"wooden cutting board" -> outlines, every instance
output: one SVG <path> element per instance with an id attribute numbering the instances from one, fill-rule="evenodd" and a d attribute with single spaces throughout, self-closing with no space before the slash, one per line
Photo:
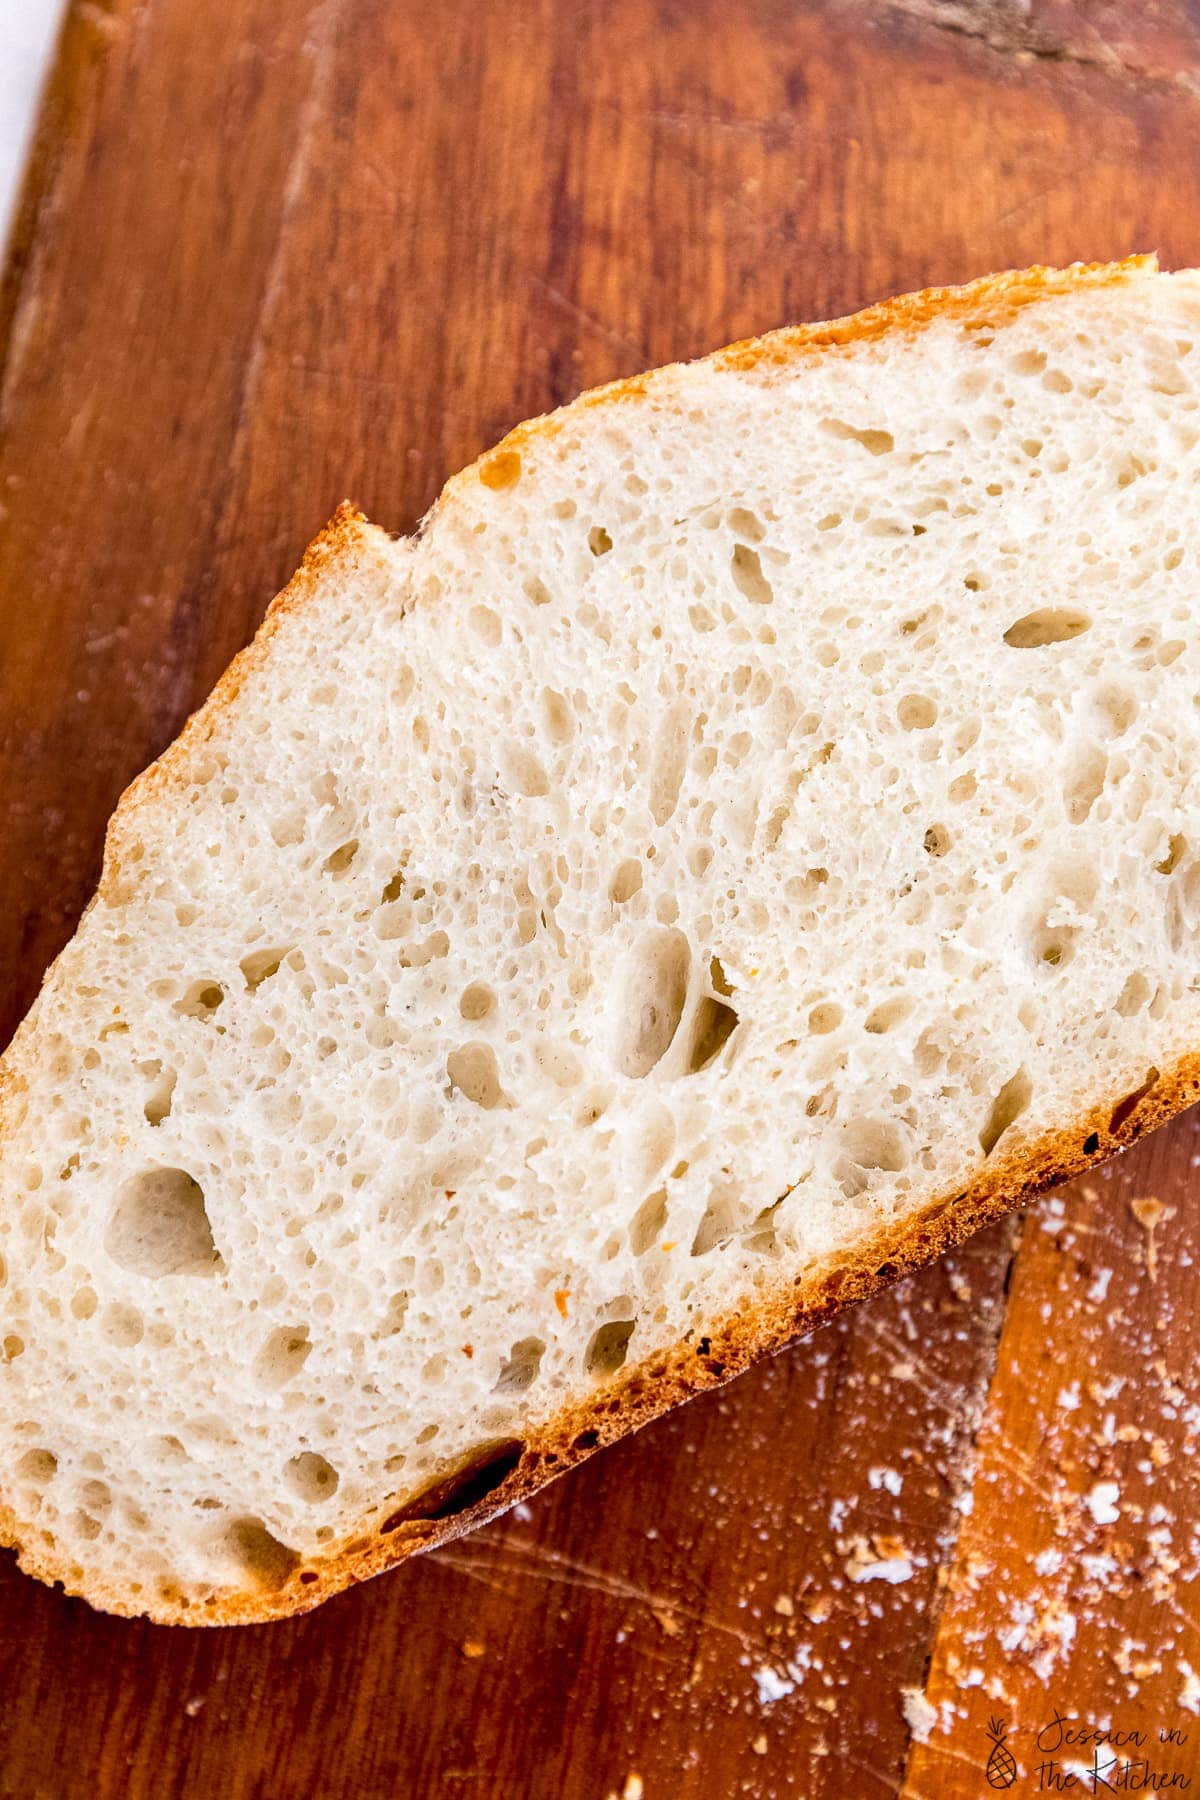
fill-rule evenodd
<path id="1" fill-rule="evenodd" d="M 69 13 L 6 270 L 0 325 L 0 1030 L 6 1037 L 79 914 L 96 876 L 104 822 L 122 786 L 165 744 L 253 628 L 307 541 L 344 494 L 389 528 L 409 530 L 448 476 L 514 423 L 594 383 L 790 320 L 838 314 L 895 291 L 1011 265 L 1158 249 L 1168 266 L 1200 260 L 1200 25 L 1194 5 L 1071 1 L 527 0 L 78 0 Z M 1200 1218 L 1192 1197 L 1197 1129 L 1192 1117 L 733 1385 L 614 1449 L 493 1528 L 289 1624 L 192 1634 L 104 1618 L 32 1583 L 0 1557 L 0 1796 L 415 1797 L 690 1800 L 730 1796 L 976 1796 L 1016 1775 L 1013 1793 L 1049 1791 L 1040 1764 L 1092 1763 L 1054 1717 L 1145 1734 L 1121 1754 L 1200 1781 L 1200 1513 L 1196 1473 Z"/>

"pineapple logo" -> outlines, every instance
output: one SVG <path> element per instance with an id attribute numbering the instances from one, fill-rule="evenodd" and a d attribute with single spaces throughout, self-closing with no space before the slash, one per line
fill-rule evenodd
<path id="1" fill-rule="evenodd" d="M 1018 1766 L 1005 1741 L 1007 1727 L 1004 1721 L 992 1719 L 988 1722 L 987 1735 L 993 1742 L 984 1772 L 989 1786 L 995 1790 L 1009 1790 L 1014 1784 L 1018 1775 Z"/>

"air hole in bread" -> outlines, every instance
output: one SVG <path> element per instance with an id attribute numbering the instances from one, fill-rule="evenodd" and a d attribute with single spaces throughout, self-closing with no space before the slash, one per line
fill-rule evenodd
<path id="1" fill-rule="evenodd" d="M 144 1335 L 145 1327 L 143 1317 L 137 1309 L 124 1302 L 113 1302 L 106 1307 L 101 1318 L 100 1327 L 103 1338 L 116 1349 L 133 1349 L 140 1343 Z"/>
<path id="2" fill-rule="evenodd" d="M 1172 834 L 1169 839 L 1167 854 L 1154 864 L 1156 871 L 1164 875 L 1171 874 L 1187 853 L 1187 839 L 1181 834 Z"/>
<path id="3" fill-rule="evenodd" d="M 603 526 L 593 526 L 589 531 L 587 540 L 589 549 L 594 557 L 599 557 L 607 554 L 613 549 L 613 541 L 608 531 Z"/>
<path id="4" fill-rule="evenodd" d="M 1118 470 L 1116 485 L 1121 491 L 1129 487 L 1149 473 L 1154 466 L 1133 455 L 1128 455 L 1123 460 Z"/>
<path id="5" fill-rule="evenodd" d="M 659 728 L 654 762 L 651 774 L 649 794 L 650 811 L 656 825 L 661 826 L 667 823 L 675 811 L 687 764 L 688 736 L 690 721 L 687 707 L 677 704 L 666 712 Z"/>
<path id="6" fill-rule="evenodd" d="M 1039 609 L 1022 616 L 1004 632 L 1004 642 L 1014 648 L 1038 648 L 1075 639 L 1091 628 L 1091 617 L 1077 609 L 1064 607 Z"/>
<path id="7" fill-rule="evenodd" d="M 1022 1066 L 1003 1085 L 993 1101 L 981 1132 L 979 1141 L 985 1157 L 990 1156 L 1000 1138 L 1028 1107 L 1032 1099 L 1033 1087 L 1028 1071 Z"/>
<path id="8" fill-rule="evenodd" d="M 1033 946 L 1034 960 L 1047 971 L 1060 969 L 1070 961 L 1074 953 L 1074 936 L 1067 928 L 1053 929 L 1046 928 L 1034 935 Z"/>
<path id="9" fill-rule="evenodd" d="M 446 1068 L 451 1087 L 476 1105 L 486 1110 L 491 1110 L 501 1105 L 505 1099 L 501 1085 L 496 1056 L 490 1045 L 477 1041 L 463 1046 L 451 1052 L 447 1059 Z"/>
<path id="10" fill-rule="evenodd" d="M 736 587 L 747 600 L 760 605 L 772 603 L 775 597 L 773 586 L 764 573 L 759 553 L 749 545 L 739 542 L 734 547 L 731 556 L 731 572 Z"/>
<path id="11" fill-rule="evenodd" d="M 524 1441 L 509 1439 L 482 1446 L 453 1474 L 437 1481 L 386 1519 L 380 1528 L 381 1535 L 388 1535 L 408 1522 L 446 1519 L 460 1514 L 483 1500 L 503 1483 L 519 1464 L 524 1453 Z"/>
<path id="12" fill-rule="evenodd" d="M 611 878 L 609 890 L 610 897 L 614 904 L 624 904 L 642 889 L 643 881 L 642 866 L 637 858 L 629 858 L 620 864 Z"/>
<path id="13" fill-rule="evenodd" d="M 1064 799 L 1067 817 L 1071 824 L 1084 824 L 1104 788 L 1108 771 L 1108 758 L 1103 750 L 1093 747 L 1082 752 L 1076 761 L 1064 790 Z"/>
<path id="14" fill-rule="evenodd" d="M 244 1516 L 231 1522 L 223 1538 L 224 1548 L 252 1584 L 263 1591 L 276 1592 L 285 1586 L 300 1564 L 300 1556 L 270 1532 L 260 1519 L 252 1516 Z"/>
<path id="15" fill-rule="evenodd" d="M 690 1256 L 703 1257 L 730 1239 L 745 1216 L 737 1196 L 727 1184 L 718 1187 L 710 1197 L 700 1218 L 690 1246 Z"/>
<path id="16" fill-rule="evenodd" d="M 421 941 L 409 944 L 397 952 L 397 962 L 401 968 L 422 968 L 433 962 L 444 958 L 449 952 L 450 940 L 445 930 L 437 930 Z M 381 930 L 379 935 L 386 938 L 389 934 Z"/>
<path id="17" fill-rule="evenodd" d="M 903 697 L 897 706 L 897 718 L 905 731 L 929 729 L 937 721 L 938 709 L 935 701 L 926 695 L 911 694 Z"/>
<path id="18" fill-rule="evenodd" d="M 668 1196 L 665 1188 L 660 1188 L 651 1194 L 643 1201 L 634 1214 L 629 1227 L 629 1242 L 634 1256 L 642 1256 L 652 1247 L 659 1237 L 665 1225 L 668 1212 Z"/>
<path id="19" fill-rule="evenodd" d="M 822 1002 L 812 1008 L 808 1016 L 808 1029 L 811 1034 L 818 1036 L 827 1035 L 837 1029 L 844 1017 L 844 1009 L 836 1002 Z"/>
<path id="20" fill-rule="evenodd" d="M 249 953 L 242 959 L 239 965 L 248 991 L 254 992 L 266 981 L 275 975 L 284 959 L 289 953 L 292 946 L 287 945 L 277 948 L 262 948 Z"/>
<path id="21" fill-rule="evenodd" d="M 597 1377 L 610 1376 L 620 1369 L 626 1361 L 629 1342 L 636 1325 L 636 1319 L 617 1319 L 605 1323 L 594 1332 L 587 1348 L 585 1363 L 588 1372 Z"/>
<path id="22" fill-rule="evenodd" d="M 533 751 L 516 742 L 509 742 L 502 752 L 502 779 L 510 791 L 530 798 L 542 797 L 549 793 L 550 784 L 545 769 Z"/>
<path id="23" fill-rule="evenodd" d="M 1152 984 L 1141 971 L 1134 971 L 1126 978 L 1114 1009 L 1123 1017 L 1131 1017 L 1145 1007 L 1152 997 L 1154 990 Z"/>
<path id="24" fill-rule="evenodd" d="M 572 710 L 566 698 L 554 689 L 545 686 L 542 691 L 542 715 L 546 734 L 554 744 L 560 745 L 569 741 L 573 734 Z"/>
<path id="25" fill-rule="evenodd" d="M 867 1116 L 847 1121 L 842 1130 L 842 1153 L 856 1168 L 868 1171 L 898 1172 L 907 1167 L 910 1159 L 910 1148 L 907 1134 L 903 1127 L 892 1121 Z"/>
<path id="26" fill-rule="evenodd" d="M 585 1128 L 596 1124 L 612 1104 L 615 1097 L 614 1089 L 606 1086 L 598 1086 L 589 1090 L 575 1118 L 575 1123 L 579 1126 Z"/>
<path id="27" fill-rule="evenodd" d="M 471 628 L 486 645 L 493 648 L 500 645 L 503 634 L 502 621 L 494 609 L 481 603 L 471 608 L 468 614 L 468 622 Z"/>
<path id="28" fill-rule="evenodd" d="M 306 1325 L 280 1327 L 273 1331 L 262 1345 L 254 1361 L 253 1370 L 256 1379 L 263 1388 L 277 1390 L 291 1380 L 303 1367 L 313 1348 Z"/>
<path id="29" fill-rule="evenodd" d="M 325 872 L 336 878 L 347 873 L 354 861 L 359 849 L 359 840 L 355 838 L 347 841 L 339 846 L 326 857 L 322 865 Z"/>
<path id="30" fill-rule="evenodd" d="M 399 899 L 405 887 L 405 870 L 403 866 L 394 872 L 382 890 L 380 897 L 380 906 L 389 905 Z"/>
<path id="31" fill-rule="evenodd" d="M 390 1296 L 379 1330 L 379 1336 L 393 1336 L 400 1332 L 403 1328 L 411 1297 L 407 1290 L 399 1290 Z"/>
<path id="32" fill-rule="evenodd" d="M 1131 1117 L 1157 1084 L 1160 1078 L 1159 1069 L 1151 1067 L 1141 1085 L 1119 1102 L 1112 1112 L 1109 1124 L 1109 1132 L 1115 1135 Z"/>
<path id="33" fill-rule="evenodd" d="M 714 993 L 725 998 L 730 998 L 733 994 L 734 990 L 720 958 L 714 955 L 710 960 L 709 970 L 710 974 L 710 980 Z"/>
<path id="34" fill-rule="evenodd" d="M 691 960 L 689 941 L 679 929 L 661 928 L 648 932 L 625 960 L 620 977 L 615 1062 L 622 1075 L 642 1079 L 654 1069 L 671 1045 L 686 1007 Z"/>
<path id="35" fill-rule="evenodd" d="M 58 1461 L 53 1452 L 43 1448 L 37 1448 L 26 1452 L 17 1462 L 16 1473 L 22 1481 L 37 1489 L 41 1489 L 48 1485 L 57 1472 Z"/>
<path id="36" fill-rule="evenodd" d="M 340 1484 L 340 1478 L 335 1468 L 324 1456 L 307 1450 L 290 1459 L 285 1471 L 288 1485 L 300 1500 L 310 1505 L 322 1504 L 334 1497 Z"/>
<path id="37" fill-rule="evenodd" d="M 469 985 L 462 993 L 459 1003 L 460 1014 L 463 1019 L 472 1022 L 480 1020 L 488 1016 L 494 1011 L 496 1004 L 496 994 L 486 983 L 476 982 Z"/>
<path id="38" fill-rule="evenodd" d="M 507 1394 L 523 1392 L 532 1386 L 538 1375 L 541 1361 L 546 1349 L 545 1341 L 536 1337 L 528 1337 L 513 1344 L 508 1357 L 502 1366 L 494 1391 Z"/>
<path id="39" fill-rule="evenodd" d="M 875 457 L 894 451 L 894 438 L 892 433 L 878 428 L 858 428 L 843 420 L 836 418 L 826 418 L 820 421 L 819 429 L 828 436 L 839 440 L 856 442 Z"/>
<path id="40" fill-rule="evenodd" d="M 939 858 L 947 854 L 951 846 L 951 835 L 944 825 L 932 825 L 926 831 L 923 838 L 923 848 L 929 855 Z"/>
<path id="41" fill-rule="evenodd" d="M 752 544 L 760 543 L 766 534 L 766 526 L 758 515 L 746 507 L 736 506 L 730 510 L 727 520 L 730 529 L 738 538 Z"/>
<path id="42" fill-rule="evenodd" d="M 911 997 L 904 995 L 897 995 L 890 999 L 882 1002 L 871 1011 L 864 1022 L 864 1029 L 870 1034 L 884 1034 L 903 1022 L 913 1011 L 915 1003 Z"/>
<path id="43" fill-rule="evenodd" d="M 225 997 L 221 983 L 206 977 L 192 983 L 183 996 L 175 1002 L 174 1010 L 181 1014 L 206 1020 L 220 1007 Z"/>
<path id="44" fill-rule="evenodd" d="M 191 1173 L 177 1167 L 150 1168 L 126 1182 L 120 1193 L 105 1234 L 104 1244 L 109 1257 L 128 1272 L 153 1279 L 169 1276 L 210 1277 L 215 1273 L 219 1261 L 202 1189 Z"/>
<path id="45" fill-rule="evenodd" d="M 747 1249 L 758 1255 L 775 1256 L 779 1254 L 780 1247 L 776 1229 L 779 1209 L 782 1204 L 782 1198 L 761 1209 L 744 1232 L 743 1239 Z"/>
<path id="46" fill-rule="evenodd" d="M 156 1060 L 138 1065 L 140 1072 L 151 1080 L 151 1087 L 143 1106 L 144 1117 L 151 1126 L 157 1127 L 170 1115 L 177 1078 L 175 1070 L 165 1069 L 160 1061 Z"/>
<path id="47" fill-rule="evenodd" d="M 719 1055 L 739 1022 L 737 1011 L 723 1001 L 705 995 L 696 1008 L 691 1024 L 687 1061 L 688 1073 L 695 1073 L 707 1068 Z"/>

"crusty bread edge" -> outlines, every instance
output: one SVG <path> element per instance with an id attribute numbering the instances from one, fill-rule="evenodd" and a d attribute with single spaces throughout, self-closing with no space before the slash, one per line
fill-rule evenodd
<path id="1" fill-rule="evenodd" d="M 755 1300 L 692 1342 L 626 1369 L 587 1399 L 530 1428 L 519 1461 L 489 1493 L 448 1517 L 406 1521 L 384 1532 L 389 1505 L 378 1506 L 355 1536 L 324 1557 L 309 1560 L 277 1588 L 223 1589 L 201 1605 L 156 1593 L 150 1580 L 137 1595 L 46 1554 L 36 1526 L 22 1522 L 0 1498 L 0 1545 L 16 1548 L 21 1569 L 104 1610 L 169 1623 L 220 1625 L 259 1622 L 305 1612 L 344 1588 L 463 1534 L 529 1496 L 600 1448 L 701 1392 L 725 1383 L 760 1357 L 781 1350 L 836 1314 L 954 1247 L 1024 1199 L 1095 1164 L 1178 1113 L 1200 1096 L 1200 1053 L 1193 1053 L 1159 1078 L 1137 1106 L 1113 1128 L 1123 1096 L 1112 1096 L 1069 1130 L 1058 1130 L 992 1160 L 966 1189 L 931 1200 L 916 1217 L 869 1234 L 835 1260 L 786 1282 L 761 1283 Z M 1117 285 L 1157 268 L 1154 257 L 1134 256 L 1117 263 L 1009 271 L 959 287 L 930 289 L 888 300 L 847 318 L 784 329 L 726 347 L 703 360 L 715 368 L 767 373 L 806 355 L 919 328 L 942 316 L 979 322 L 1082 287 Z M 125 791 L 109 824 L 98 898 L 119 878 L 123 840 L 142 806 L 186 778 L 190 758 L 212 738 L 250 675 L 268 658 L 270 641 L 287 615 L 303 607 L 335 565 L 384 564 L 384 535 L 345 502 L 307 550 L 299 569 L 271 606 L 255 638 L 235 659 L 172 744 Z M 422 529 L 472 480 L 490 481 L 497 458 L 516 456 L 539 440 L 553 438 L 576 410 L 642 398 L 689 366 L 676 364 L 587 391 L 563 410 L 523 423 L 448 483 Z M 21 1098 L 20 1054 L 36 1005 L 0 1062 L 0 1145 L 6 1115 Z"/>
<path id="2" fill-rule="evenodd" d="M 1084 288 L 1118 285 L 1158 271 L 1156 254 L 1135 254 L 1116 262 L 1075 263 L 1063 269 L 1040 265 L 985 276 L 966 284 L 931 288 L 890 298 L 842 318 L 779 328 L 756 338 L 737 341 L 690 363 L 672 363 L 586 390 L 566 406 L 518 424 L 502 440 L 449 480 L 427 518 L 427 524 L 473 480 L 487 479 L 501 460 L 556 436 L 578 412 L 650 398 L 685 372 L 703 366 L 772 378 L 773 373 L 805 357 L 876 340 L 895 332 L 911 334 L 940 319 L 952 319 L 980 330 L 1029 305 Z"/>
<path id="3" fill-rule="evenodd" d="M 380 1528 L 396 1500 L 379 1505 L 355 1537 L 323 1558 L 309 1559 L 278 1589 L 223 1590 L 201 1605 L 160 1597 L 148 1582 L 139 1596 L 65 1567 L 30 1541 L 34 1534 L 0 1503 L 0 1544 L 17 1549 L 21 1569 L 103 1610 L 130 1616 L 145 1614 L 159 1623 L 215 1626 L 254 1623 L 303 1613 L 355 1583 L 369 1579 L 411 1556 L 452 1541 L 532 1495 L 595 1453 L 683 1402 L 731 1380 L 759 1359 L 787 1348 L 844 1309 L 866 1299 L 959 1245 L 1020 1203 L 1124 1150 L 1200 1098 L 1200 1052 L 1181 1059 L 1113 1129 L 1110 1121 L 1128 1097 L 1115 1095 L 1083 1116 L 1073 1128 L 1046 1135 L 989 1164 L 967 1189 L 935 1198 L 915 1218 L 866 1236 L 834 1266 L 762 1287 L 752 1307 L 729 1315 L 698 1339 L 625 1370 L 583 1401 L 526 1432 L 521 1459 L 503 1481 L 476 1503 L 446 1519 L 416 1519 L 388 1533 Z"/>

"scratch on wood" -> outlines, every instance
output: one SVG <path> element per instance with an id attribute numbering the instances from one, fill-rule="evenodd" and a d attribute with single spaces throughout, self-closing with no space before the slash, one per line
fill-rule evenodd
<path id="1" fill-rule="evenodd" d="M 344 0 L 319 0 L 308 16 L 302 48 L 313 64 L 313 74 L 300 110 L 299 123 L 282 185 L 275 240 L 254 331 L 246 361 L 243 385 L 234 431 L 230 467 L 235 464 L 238 445 L 252 413 L 263 362 L 267 332 L 283 287 L 290 224 L 302 201 L 316 130 L 329 94 L 332 75 L 333 47 Z"/>
<path id="2" fill-rule="evenodd" d="M 1102 159 L 1098 156 L 1092 156 L 1053 179 L 993 217 L 988 226 L 989 231 L 1008 223 L 1034 207 L 1038 202 L 1072 184 L 1095 169 Z"/>
<path id="3" fill-rule="evenodd" d="M 762 117 L 737 118 L 709 112 L 651 108 L 641 110 L 637 115 L 640 120 L 656 125 L 688 132 L 710 133 L 714 131 L 767 139 L 780 144 L 794 133 L 800 121 L 793 115 L 786 113 Z M 610 103 L 607 108 L 622 118 L 629 118 L 629 113 Z"/>
<path id="4" fill-rule="evenodd" d="M 642 367 L 649 359 L 647 351 L 641 343 L 625 336 L 601 318 L 585 309 L 554 285 L 530 270 L 527 277 L 529 283 L 545 294 L 554 305 L 626 355 L 636 358 L 638 367 Z"/>
<path id="5" fill-rule="evenodd" d="M 968 1755 L 931 1736 L 920 1742 L 914 1742 L 913 1749 L 914 1757 L 925 1751 L 968 1766 L 978 1778 L 980 1772 L 980 1763 L 978 1759 Z M 926 1800 L 925 1794 L 913 1784 L 906 1770 L 905 1779 L 897 1794 L 897 1800 Z"/>
<path id="6" fill-rule="evenodd" d="M 966 1391 L 945 1382 L 922 1366 L 917 1373 L 895 1379 L 908 1379 L 918 1382 L 922 1391 L 938 1409 L 952 1416 L 962 1414 L 967 1405 Z M 903 1341 L 885 1325 L 868 1312 L 862 1320 L 872 1335 L 885 1348 L 892 1351 L 901 1366 L 914 1364 L 914 1346 Z"/>
<path id="7" fill-rule="evenodd" d="M 843 1746 L 839 1752 L 839 1761 L 864 1773 L 884 1787 L 890 1795 L 895 1795 L 895 1776 L 880 1770 L 861 1758 L 850 1754 Z"/>
<path id="8" fill-rule="evenodd" d="M 435 1553 L 438 1560 L 468 1575 L 479 1575 L 493 1569 L 499 1574 L 511 1573 L 600 1593 L 608 1597 L 641 1604 L 656 1616 L 666 1612 L 733 1640 L 756 1654 L 774 1656 L 770 1642 L 722 1621 L 701 1610 L 688 1607 L 674 1597 L 658 1593 L 598 1567 L 573 1558 L 530 1539 L 508 1538 L 480 1558 L 462 1550 L 442 1550 Z M 505 1559 L 512 1558 L 506 1570 Z"/>

